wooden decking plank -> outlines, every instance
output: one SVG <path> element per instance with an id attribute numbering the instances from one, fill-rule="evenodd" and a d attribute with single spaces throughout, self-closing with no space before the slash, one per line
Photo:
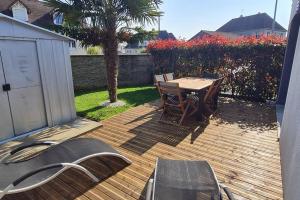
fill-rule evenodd
<path id="1" fill-rule="evenodd" d="M 155 161 L 155 157 L 152 162 L 153 164 Z M 123 152 L 122 152 L 123 154 L 125 153 Z M 143 166 L 142 164 L 141 167 Z M 127 154 L 127 156 L 128 156 L 128 155 Z M 185 159 L 186 159 L 186 158 L 185 157 Z M 148 161 L 149 161 L 149 160 L 148 159 Z"/>
<path id="2" fill-rule="evenodd" d="M 206 145 L 209 141 L 212 148 L 216 146 L 220 149 L 218 150 L 221 151 L 224 149 L 228 148 L 226 144 L 228 144 L 228 142 L 224 142 L 219 140 L 215 140 L 208 138 L 201 138 L 201 140 L 196 141 L 197 145 Z M 248 151 L 244 151 L 247 150 L 249 151 L 249 148 L 244 148 L 246 147 L 240 148 L 237 144 L 236 146 L 230 145 L 233 146 L 231 150 L 230 148 L 229 151 L 232 151 L 233 148 L 236 152 L 240 152 L 244 157 L 248 156 L 248 158 L 256 158 L 257 161 L 258 157 L 260 161 L 266 160 L 261 156 L 255 156 L 255 154 L 259 153 L 261 151 L 257 151 L 257 149 L 255 149 L 251 152 L 255 151 L 255 153 L 253 156 L 253 153 L 250 155 L 244 153 Z M 274 163 L 277 169 L 281 167 L 278 165 L 279 161 L 274 161 L 272 162 L 272 160 L 271 158 L 267 160 L 269 163 L 273 163 Z M 122 132 L 126 132 L 126 131 L 119 128 L 113 128 L 109 126 L 107 126 L 106 125 L 105 130 L 108 129 L 119 130 Z M 150 135 L 153 137 L 157 137 L 157 134 L 154 133 L 150 131 L 146 132 L 142 132 L 145 134 Z M 187 138 L 181 142 L 180 145 L 190 144 L 188 143 L 190 143 L 188 138 Z M 224 148 L 219 148 L 217 145 L 217 143 L 221 143 L 220 145 Z M 146 136 L 145 137 L 146 139 Z"/>
<path id="3" fill-rule="evenodd" d="M 234 140 L 235 135 L 231 134 L 229 135 L 225 135 L 225 134 L 221 136 L 228 136 L 227 138 L 231 139 L 230 138 L 234 139 L 231 141 L 235 141 L 238 143 L 232 143 L 242 145 L 248 148 L 255 148 L 263 146 L 265 148 L 261 149 L 261 151 L 265 151 L 269 154 L 273 154 L 277 156 L 280 154 L 277 152 L 274 153 L 274 148 L 276 148 L 277 147 L 272 147 L 269 152 L 266 150 L 265 145 L 258 145 L 260 144 L 253 145 L 251 145 L 255 143 L 251 143 L 250 142 L 251 146 L 247 145 L 247 140 L 235 139 Z M 138 127 L 138 130 L 143 130 L 148 131 L 148 129 L 150 129 L 154 131 L 157 131 L 161 133 L 169 133 L 171 132 L 167 132 L 159 131 L 159 126 L 156 130 L 152 125 L 143 125 L 143 127 Z M 122 126 L 122 124 L 120 124 L 120 121 L 114 121 L 112 120 L 106 123 L 109 125 L 109 123 L 113 123 L 113 125 L 114 127 L 117 122 L 118 126 L 115 128 L 121 128 Z M 126 124 L 127 125 L 122 127 L 126 127 L 127 131 L 132 131 L 137 126 Z M 213 131 L 213 133 L 220 134 L 220 133 L 221 132 Z M 204 135 L 209 138 L 210 134 L 209 134 Z M 277 142 L 277 144 L 274 142 L 277 146 L 278 144 Z M 276 134 L 276 132 L 273 133 Z M 176 137 L 176 136 L 177 135 L 173 136 Z M 173 129 L 172 131 L 174 131 Z"/>
<path id="4" fill-rule="evenodd" d="M 188 159 L 190 158 L 182 157 L 180 158 L 183 159 Z M 175 155 L 172 155 L 172 157 L 175 157 Z M 155 155 L 153 159 L 154 161 L 155 159 Z M 123 152 L 122 152 L 123 154 L 125 153 Z M 215 171 L 217 171 L 216 169 Z"/>
<path id="5" fill-rule="evenodd" d="M 116 138 L 121 136 L 119 133 L 118 135 L 114 135 L 113 141 L 114 140 L 116 140 Z M 252 166 L 252 167 L 256 167 L 255 162 Z M 109 134 L 105 134 L 105 135 L 102 136 L 105 137 Z M 190 152 L 194 150 L 192 149 L 190 150 L 187 151 Z M 234 162 L 232 163 L 230 163 L 234 165 L 236 163 Z M 121 138 L 120 141 L 123 141 L 123 138 Z M 201 153 L 202 153 L 200 150 L 198 154 Z M 109 132 L 112 134 L 113 134 L 113 132 Z M 147 139 L 148 138 L 144 139 L 147 140 Z M 274 178 L 273 176 L 272 178 Z"/>
<path id="6" fill-rule="evenodd" d="M 219 122 L 213 121 L 207 128 L 207 130 L 213 129 L 214 130 L 225 131 L 230 133 L 230 131 L 235 130 L 236 134 L 248 132 L 248 134 L 245 136 L 250 135 L 249 140 L 250 139 L 252 139 L 259 138 L 265 142 L 269 143 L 269 144 L 276 140 L 277 139 L 276 135 L 272 134 L 271 134 L 267 131 L 263 131 L 263 134 L 257 134 L 257 133 L 257 131 L 250 130 L 246 130 L 242 128 L 239 127 L 238 124 L 230 124 L 230 126 L 226 125 L 228 124 L 223 124 Z M 122 115 L 115 117 L 112 118 L 104 123 L 108 122 L 112 120 L 116 119 L 120 120 L 121 123 L 131 124 L 143 122 L 144 123 L 148 121 L 150 121 L 148 118 L 142 118 L 139 116 L 144 116 L 142 115 L 144 114 L 137 110 L 136 112 L 132 113 L 129 112 L 125 114 L 127 115 Z M 160 116 L 151 117 L 151 124 L 155 125 L 161 123 L 158 121 L 159 117 Z M 169 131 L 171 127 L 167 126 L 161 131 L 165 130 Z M 256 133 L 256 134 L 251 134 L 251 136 L 249 133 Z M 257 143 L 262 142 L 260 141 L 256 141 Z M 274 140 L 270 139 L 272 138 L 276 139 Z M 264 134 L 267 132 L 269 134 Z"/>
<path id="7" fill-rule="evenodd" d="M 237 132 L 231 130 L 227 132 L 224 132 L 224 130 L 217 131 L 213 129 L 209 130 L 209 126 L 208 125 L 206 132 L 208 133 L 212 132 L 218 134 L 222 133 L 222 136 L 224 136 L 224 138 L 229 138 L 233 140 L 234 141 L 241 141 L 242 139 L 243 143 L 241 144 L 245 145 L 249 144 L 252 146 L 246 146 L 249 147 L 256 147 L 256 145 L 259 147 L 264 146 L 264 150 L 268 151 L 268 152 L 273 154 L 274 152 L 274 148 L 278 148 L 276 142 L 272 142 L 272 141 L 268 143 L 264 142 L 261 141 L 261 137 L 260 136 L 259 141 L 257 137 L 253 141 L 253 137 L 246 134 L 242 136 L 239 134 L 234 133 L 234 138 L 232 134 L 232 133 Z M 145 129 L 150 128 L 153 130 L 163 133 L 170 133 L 170 131 L 174 131 L 174 128 L 169 130 L 163 129 L 162 131 L 161 126 L 162 124 L 158 122 L 158 118 L 156 122 L 151 122 L 151 124 L 147 124 L 145 121 L 140 122 L 137 126 L 136 122 L 129 124 L 122 125 L 120 119 L 116 119 L 118 120 L 111 120 L 105 123 L 105 125 L 106 125 L 113 122 L 118 123 L 119 127 L 126 127 L 127 131 L 131 128 L 133 129 L 138 126 L 142 124 L 143 124 L 143 127 L 137 127 L 142 130 Z M 206 134 L 207 136 L 211 136 L 211 134 Z M 274 155 L 279 155 L 279 153 L 275 152 L 276 154 Z M 275 131 L 273 135 L 276 135 Z M 157 125 L 154 124 L 157 123 Z"/>
<path id="8" fill-rule="evenodd" d="M 160 123 L 159 119 L 160 111 L 156 111 L 157 105 L 152 103 L 136 107 L 102 122 L 104 126 L 88 133 L 83 136 L 97 138 L 111 145 L 122 154 L 134 162 L 128 166 L 118 160 L 109 158 L 93 159 L 81 164 L 102 180 L 98 183 L 93 183 L 87 176 L 76 170 L 68 170 L 52 181 L 41 187 L 25 193 L 23 197 L 27 199 L 56 199 L 69 200 L 73 199 L 82 200 L 140 200 L 145 198 L 145 191 L 147 187 L 147 182 L 153 173 L 157 156 L 172 159 L 199 160 L 208 160 L 214 169 L 219 180 L 227 185 L 233 192 L 236 198 L 240 200 L 245 199 L 277 199 L 282 200 L 282 190 L 279 148 L 277 140 L 277 131 L 275 117 L 275 113 L 272 108 L 264 105 L 221 98 L 220 111 L 210 119 L 210 123 L 204 128 L 200 135 L 192 134 L 192 129 L 180 128 Z M 111 174 L 103 161 L 119 171 Z M 8 195 L 6 199 L 19 198 L 23 195 Z M 2 146 L 0 152 L 5 152 L 9 147 Z M 29 150 L 20 157 L 29 155 Z"/>
<path id="9" fill-rule="evenodd" d="M 82 174 L 79 174 L 75 171 L 71 172 L 66 172 L 62 174 L 62 176 L 61 180 L 71 187 L 78 190 L 79 192 L 88 198 L 92 200 L 94 199 L 98 199 L 102 200 L 102 199 L 106 200 L 111 200 L 111 198 L 105 194 L 98 190 L 96 190 L 90 189 L 86 191 L 87 187 L 89 187 L 93 188 L 93 184 L 90 179 L 91 178 L 82 177 Z M 79 177 L 81 177 L 80 180 L 81 181 L 78 181 Z"/>

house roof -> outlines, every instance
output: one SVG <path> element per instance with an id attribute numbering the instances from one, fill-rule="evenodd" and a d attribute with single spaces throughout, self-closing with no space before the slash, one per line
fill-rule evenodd
<path id="1" fill-rule="evenodd" d="M 173 33 L 170 33 L 165 30 L 161 31 L 160 31 L 156 37 L 155 39 L 158 40 L 167 40 L 169 39 L 176 40 L 176 38 Z M 141 47 L 138 42 L 134 43 L 132 43 L 126 44 L 128 45 L 124 48 L 129 49 L 141 48 Z"/>
<path id="2" fill-rule="evenodd" d="M 127 49 L 135 49 L 140 48 L 139 43 L 129 43 L 124 47 Z"/>
<path id="3" fill-rule="evenodd" d="M 159 40 L 163 40 L 172 39 L 176 40 L 176 38 L 173 33 L 170 33 L 165 30 L 161 31 L 160 31 L 156 39 Z"/>
<path id="4" fill-rule="evenodd" d="M 236 18 L 231 20 L 217 30 L 219 32 L 241 32 L 251 30 L 262 29 L 266 29 L 266 28 L 270 29 L 272 28 L 273 18 L 268 15 L 269 14 L 263 13 L 259 13 L 255 15 L 254 15 Z M 275 26 L 275 30 L 278 31 L 288 31 L 278 23 L 276 22 Z"/>
<path id="5" fill-rule="evenodd" d="M 223 36 L 227 38 L 233 39 L 239 37 L 239 35 L 237 34 L 226 32 L 210 31 L 205 30 L 201 30 L 201 31 L 191 38 L 190 40 L 192 40 L 203 37 L 204 36 Z"/>
<path id="6" fill-rule="evenodd" d="M 53 9 L 53 8 L 47 6 L 42 3 L 41 1 L 37 0 L 0 0 L 0 12 L 4 14 L 12 17 L 13 16 L 11 8 L 16 2 L 20 2 L 22 4 L 27 8 L 29 12 L 28 17 L 28 22 L 36 25 L 45 27 L 46 26 L 53 23 L 53 19 L 51 13 Z"/>
<path id="7" fill-rule="evenodd" d="M 75 39 L 60 34 L 49 30 L 35 25 L 33 24 L 28 23 L 14 18 L 0 13 L 0 23 L 2 18 L 6 20 L 11 21 L 15 23 L 20 24 L 24 26 L 24 25 L 28 27 L 37 31 L 43 32 L 43 33 L 54 36 L 54 37 L 69 41 L 75 41 Z"/>

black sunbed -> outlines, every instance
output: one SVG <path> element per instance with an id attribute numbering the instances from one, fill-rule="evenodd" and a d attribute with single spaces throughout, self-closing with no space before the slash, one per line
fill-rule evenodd
<path id="1" fill-rule="evenodd" d="M 0 163 L 0 199 L 7 194 L 17 193 L 29 190 L 48 182 L 64 171 L 69 168 L 74 168 L 80 170 L 85 173 L 96 182 L 100 180 L 85 168 L 78 164 L 93 157 L 110 156 L 119 157 L 129 164 L 132 162 L 122 155 L 121 155 L 109 145 L 99 140 L 88 138 L 78 138 L 66 141 L 59 144 L 55 144 L 46 150 L 35 156 L 26 160 L 11 162 L 3 162 L 8 159 L 2 159 L 2 163 Z M 52 145 L 52 142 L 39 142 L 19 147 L 10 152 L 8 157 L 24 149 L 39 145 Z"/>
<path id="2" fill-rule="evenodd" d="M 212 169 L 207 161 L 194 161 L 174 160 L 170 160 L 162 159 L 158 158 L 157 162 L 154 176 L 154 180 L 150 179 L 146 196 L 146 200 L 199 200 L 197 199 L 206 200 L 221 200 L 222 196 L 221 189 L 225 189 L 224 190 L 230 200 L 235 199 L 231 193 L 228 188 L 219 184 L 215 175 Z"/>

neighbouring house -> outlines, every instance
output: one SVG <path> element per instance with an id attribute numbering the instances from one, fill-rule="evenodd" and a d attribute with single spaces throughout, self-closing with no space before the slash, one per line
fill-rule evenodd
<path id="1" fill-rule="evenodd" d="M 4 14 L 17 19 L 23 21 L 33 24 L 40 27 L 47 28 L 52 25 L 63 25 L 63 14 L 54 12 L 54 8 L 44 5 L 42 1 L 38 0 L 0 0 L 0 13 Z M 71 55 L 87 55 L 87 49 L 81 45 L 80 40 L 75 42 L 70 42 L 69 47 Z"/>
<path id="2" fill-rule="evenodd" d="M 156 39 L 157 40 L 171 40 L 169 39 L 173 40 L 176 40 L 176 38 L 173 33 L 170 33 L 165 30 L 161 31 L 160 30 Z"/>
<path id="3" fill-rule="evenodd" d="M 50 25 L 61 25 L 63 21 L 63 16 L 53 11 L 53 8 L 47 6 L 42 3 L 41 1 L 37 0 L 1 0 L 0 3 L 0 11 L 1 13 L 17 19 L 23 21 L 45 28 L 46 28 Z"/>
<path id="4" fill-rule="evenodd" d="M 1 87 L 0 92 L 0 141 L 26 135 L 38 130 L 48 127 L 52 127 L 63 123 L 73 121 L 76 117 L 74 102 L 74 96 L 73 83 L 69 50 L 69 44 L 73 39 L 58 34 L 45 29 L 0 13 L 0 83 Z"/>
<path id="5" fill-rule="evenodd" d="M 35 25 L 40 27 L 47 28 L 52 25 L 63 25 L 63 14 L 58 13 L 54 12 L 54 8 L 44 5 L 42 1 L 38 0 L 0 0 L 0 13 L 1 13 L 19 20 L 27 22 Z M 84 47 L 82 47 L 79 41 L 74 42 L 70 42 L 69 46 L 71 55 L 78 55 L 87 54 L 87 49 Z"/>
<path id="6" fill-rule="evenodd" d="M 228 22 L 215 31 L 220 32 L 232 33 L 237 34 L 241 36 L 258 36 L 263 34 L 268 35 L 269 35 L 273 34 L 272 31 L 273 18 L 268 15 L 269 14 L 263 13 L 259 13 L 254 15 L 248 16 L 241 16 L 238 18 L 233 19 Z M 277 22 L 275 22 L 275 25 L 274 34 L 279 36 L 285 37 L 287 33 L 287 30 Z"/>
<path id="7" fill-rule="evenodd" d="M 213 31 L 201 30 L 201 31 L 191 38 L 190 40 L 199 39 L 200 39 L 207 36 L 222 36 L 227 38 L 232 39 L 239 37 L 241 37 L 237 34 L 233 33 L 223 32 Z"/>
<path id="8" fill-rule="evenodd" d="M 149 40 L 145 40 L 145 41 L 132 44 L 127 44 L 127 45 L 124 49 L 124 54 L 139 54 L 144 52 L 150 41 Z M 165 30 L 161 31 L 160 30 L 156 38 L 154 39 L 159 40 L 167 40 L 171 39 L 172 40 L 176 40 L 176 38 L 173 33 L 170 33 Z"/>
<path id="9" fill-rule="evenodd" d="M 275 29 L 273 34 L 272 31 L 273 18 L 268 15 L 269 14 L 263 13 L 259 13 L 254 15 L 248 16 L 241 16 L 238 18 L 233 19 L 228 22 L 215 31 L 211 31 L 203 30 L 198 33 L 189 40 L 197 39 L 201 38 L 205 36 L 214 36 L 218 35 L 223 36 L 227 38 L 234 38 L 232 39 L 242 36 L 254 36 L 258 37 L 261 35 L 269 35 L 274 34 L 282 37 L 286 37 L 287 31 L 286 29 L 277 22 L 275 24 Z"/>

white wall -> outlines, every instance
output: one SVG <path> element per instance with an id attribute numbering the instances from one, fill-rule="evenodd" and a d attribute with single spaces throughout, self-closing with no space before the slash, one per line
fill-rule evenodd
<path id="1" fill-rule="evenodd" d="M 292 19 L 296 12 L 298 5 L 298 1 L 300 0 L 291 0 L 293 1 L 292 4 L 292 8 L 290 18 L 290 23 Z"/>
<path id="2" fill-rule="evenodd" d="M 283 182 L 284 200 L 300 200 L 300 135 L 300 88 L 299 90 L 300 82 L 300 34 L 298 38 L 291 75 L 287 97 L 281 130 L 280 145 L 281 158 L 282 174 Z M 294 1 L 291 18 L 293 17 L 295 12 L 296 1 Z"/>
<path id="3" fill-rule="evenodd" d="M 284 192 L 284 196 L 286 200 L 298 200 L 300 196 L 300 137 L 300 92 L 299 88 L 300 84 L 299 79 L 300 81 L 300 35 L 298 39 L 294 63 L 292 69 L 290 82 L 288 92 L 280 135 L 281 160 Z"/>
<path id="4" fill-rule="evenodd" d="M 237 33 L 237 34 L 241 35 L 250 36 L 263 35 L 261 34 L 267 35 L 272 34 L 272 30 L 270 29 L 256 29 L 258 30 L 253 30 L 241 32 Z M 282 37 L 286 37 L 286 32 L 282 31 L 274 31 L 275 35 L 282 36 Z"/>

